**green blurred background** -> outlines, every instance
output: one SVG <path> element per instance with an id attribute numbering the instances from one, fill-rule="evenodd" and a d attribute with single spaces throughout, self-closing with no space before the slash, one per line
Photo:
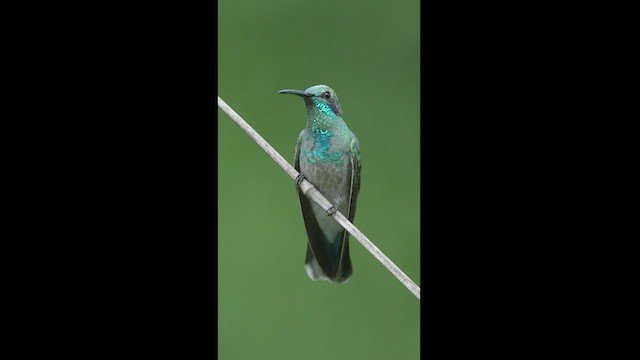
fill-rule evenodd
<path id="1" fill-rule="evenodd" d="M 347 124 L 359 139 L 362 157 L 362 181 L 355 224 L 393 261 L 420 286 L 419 160 L 419 65 L 419 1 L 256 1 L 220 0 L 218 4 L 218 95 L 233 108 L 280 153 L 291 162 L 295 142 L 307 119 L 303 102 L 299 97 L 278 95 L 277 91 L 284 88 L 303 89 L 316 84 L 328 84 L 338 94 Z M 218 267 L 218 351 L 221 359 L 419 359 L 419 301 L 352 237 L 351 253 L 354 275 L 345 285 L 310 281 L 304 269 L 306 235 L 294 182 L 222 112 L 218 110 L 218 195 Z"/>

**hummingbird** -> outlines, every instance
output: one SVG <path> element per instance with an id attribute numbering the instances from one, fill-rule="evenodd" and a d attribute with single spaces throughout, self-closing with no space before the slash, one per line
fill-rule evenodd
<path id="1" fill-rule="evenodd" d="M 300 174 L 296 179 L 296 183 L 308 239 L 305 266 L 306 273 L 314 281 L 318 279 L 341 283 L 349 279 L 352 274 L 352 266 L 349 254 L 349 234 L 332 216 L 338 210 L 353 223 L 358 195 L 360 187 L 361 163 L 358 139 L 350 130 L 342 118 L 343 113 L 336 93 L 327 85 L 315 85 L 303 91 L 287 89 L 279 91 L 280 94 L 294 94 L 302 97 L 306 106 L 307 116 L 306 127 L 299 133 L 294 154 L 294 167 Z M 317 204 L 305 196 L 299 188 L 300 182 L 305 178 L 315 186 L 332 205 L 326 212 Z"/>

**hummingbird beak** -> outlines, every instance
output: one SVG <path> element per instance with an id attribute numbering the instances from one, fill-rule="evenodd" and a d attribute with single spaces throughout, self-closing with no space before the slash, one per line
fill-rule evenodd
<path id="1" fill-rule="evenodd" d="M 279 94 L 292 94 L 301 96 L 306 97 L 312 97 L 315 95 L 308 93 L 304 92 L 306 91 L 287 89 L 282 90 L 278 91 Z"/>

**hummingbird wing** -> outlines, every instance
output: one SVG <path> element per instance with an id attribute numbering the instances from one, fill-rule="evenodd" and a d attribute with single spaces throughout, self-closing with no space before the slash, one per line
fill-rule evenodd
<path id="1" fill-rule="evenodd" d="M 359 144 L 358 140 L 354 135 L 349 148 L 349 154 L 348 154 L 350 166 L 348 174 L 350 181 L 350 186 L 349 207 L 348 214 L 344 214 L 352 224 L 354 220 L 358 194 L 360 189 L 361 169 L 361 164 Z M 345 229 L 342 244 L 342 253 L 340 257 L 340 264 L 338 273 L 341 273 L 340 277 L 337 281 L 341 282 L 349 278 L 352 273 L 352 269 L 349 252 L 349 245 L 348 241 L 349 233 Z"/>
<path id="2" fill-rule="evenodd" d="M 308 266 L 313 260 L 314 256 L 323 272 L 331 279 L 335 278 L 337 271 L 339 268 L 336 263 L 332 263 L 328 253 L 324 245 L 329 243 L 319 225 L 311 207 L 311 201 L 302 191 L 298 186 L 296 186 L 298 193 L 306 229 L 309 241 L 307 250 L 306 263 Z M 294 166 L 296 170 L 300 172 L 300 150 L 304 133 L 304 129 L 300 134 L 295 148 L 294 161 Z M 311 277 L 315 280 L 317 278 Z"/>

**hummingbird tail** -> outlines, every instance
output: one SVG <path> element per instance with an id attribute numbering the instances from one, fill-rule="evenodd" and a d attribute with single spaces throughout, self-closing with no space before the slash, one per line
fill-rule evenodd
<path id="1" fill-rule="evenodd" d="M 351 276 L 353 271 L 352 268 L 349 251 L 349 240 L 347 236 L 344 241 L 346 241 L 345 248 L 344 258 L 341 272 L 339 274 L 337 281 L 340 283 L 346 282 Z"/>
<path id="2" fill-rule="evenodd" d="M 309 277 L 314 281 L 319 279 L 324 280 L 328 280 L 328 278 L 323 271 L 308 245 L 307 250 L 305 264 L 305 269 Z"/>
<path id="3" fill-rule="evenodd" d="M 307 251 L 305 263 L 305 269 L 309 278 L 315 281 L 319 279 L 328 281 L 341 283 L 347 281 L 351 277 L 352 273 L 352 268 L 351 261 L 349 256 L 348 243 L 347 243 L 345 251 L 345 257 L 344 261 L 343 266 L 340 272 L 336 274 L 335 278 L 328 277 L 322 269 L 316 258 L 315 258 L 309 245 L 307 247 Z"/>

